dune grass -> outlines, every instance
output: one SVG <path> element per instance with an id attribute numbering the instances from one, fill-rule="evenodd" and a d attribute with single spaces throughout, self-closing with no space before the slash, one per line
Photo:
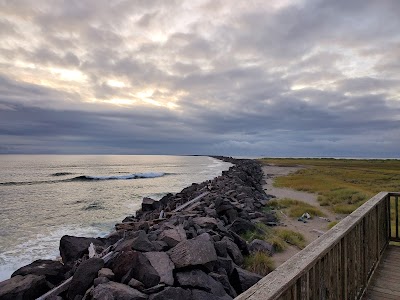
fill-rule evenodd
<path id="1" fill-rule="evenodd" d="M 322 217 L 326 215 L 320 210 L 316 207 L 305 202 L 288 198 L 284 198 L 282 199 L 272 200 L 268 202 L 267 206 L 272 207 L 276 209 L 285 209 L 286 213 L 291 217 L 297 218 L 302 216 L 305 212 L 310 213 L 311 217 L 317 216 L 321 216 Z"/>
<path id="2" fill-rule="evenodd" d="M 336 225 L 336 224 L 340 222 L 336 220 L 337 221 L 333 221 L 329 223 L 328 224 L 327 228 L 330 229 Z"/>
<path id="3" fill-rule="evenodd" d="M 264 276 L 271 272 L 275 267 L 274 268 L 274 263 L 271 257 L 269 257 L 266 253 L 262 252 L 256 252 L 254 253 L 249 255 L 244 258 L 244 268 L 249 271 L 256 273 L 262 276 Z"/>
<path id="4" fill-rule="evenodd" d="M 240 236 L 248 242 L 250 242 L 255 239 L 263 240 L 269 243 L 274 247 L 274 251 L 279 252 L 283 251 L 290 245 L 296 246 L 301 249 L 305 248 L 306 242 L 304 237 L 301 233 L 294 231 L 286 229 L 276 228 L 272 228 L 265 225 L 261 223 L 257 223 L 255 231 L 248 231 Z"/>
<path id="5" fill-rule="evenodd" d="M 286 187 L 306 192 L 318 193 L 318 200 L 322 206 L 328 206 L 333 212 L 343 214 L 349 214 L 371 197 L 381 191 L 400 191 L 400 160 L 365 160 L 343 159 L 288 159 L 266 158 L 260 160 L 264 163 L 285 166 L 304 166 L 307 167 L 287 176 L 279 177 L 275 180 L 276 187 Z"/>

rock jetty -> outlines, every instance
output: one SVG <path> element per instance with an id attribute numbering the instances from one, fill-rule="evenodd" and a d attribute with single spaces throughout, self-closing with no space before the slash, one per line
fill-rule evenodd
<path id="1" fill-rule="evenodd" d="M 260 222 L 272 226 L 276 220 L 275 215 L 261 211 L 270 198 L 262 189 L 263 173 L 258 162 L 253 160 L 222 157 L 214 157 L 221 160 L 232 163 L 232 167 L 220 176 L 199 184 L 193 184 L 176 194 L 168 194 L 158 201 L 144 197 L 141 209 L 133 216 L 126 217 L 121 223 L 115 225 L 115 232 L 104 238 L 87 238 L 64 235 L 60 241 L 60 254 L 63 262 L 47 260 L 38 260 L 14 272 L 11 278 L 0 283 L 0 299 L 34 299 L 59 286 L 58 291 L 45 299 L 66 299 L 70 300 L 85 299 L 101 300 L 105 299 L 126 300 L 124 299 L 157 300 L 168 299 L 183 300 L 192 299 L 197 300 L 232 299 L 255 284 L 262 277 L 243 268 L 244 257 L 252 251 L 265 251 L 270 254 L 274 251 L 270 245 L 262 241 L 256 240 L 249 244 L 241 238 L 240 234 L 256 228 L 255 224 Z"/>

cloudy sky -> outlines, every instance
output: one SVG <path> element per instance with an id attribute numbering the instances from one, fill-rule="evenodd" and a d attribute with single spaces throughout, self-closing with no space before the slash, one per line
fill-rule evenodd
<path id="1" fill-rule="evenodd" d="M 246 1 L 192 0 L 188 1 L 156 0 L 92 0 L 38 1 L 0 0 L 0 153 L 82 153 L 115 154 L 214 154 L 260 156 L 335 156 L 400 157 L 400 0 L 290 0 Z"/>

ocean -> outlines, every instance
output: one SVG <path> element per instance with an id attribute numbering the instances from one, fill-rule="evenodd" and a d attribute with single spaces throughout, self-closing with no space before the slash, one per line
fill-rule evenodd
<path id="1" fill-rule="evenodd" d="M 158 200 L 168 192 L 176 193 L 194 182 L 198 183 L 218 176 L 232 165 L 212 158 L 199 156 L 158 156 L 124 155 L 0 155 L 0 281 L 7 279 L 16 269 L 37 259 L 56 259 L 59 255 L 59 240 L 64 234 L 80 236 L 105 236 L 113 230 L 115 224 L 128 215 L 132 215 L 140 206 L 143 197 L 150 197 Z"/>

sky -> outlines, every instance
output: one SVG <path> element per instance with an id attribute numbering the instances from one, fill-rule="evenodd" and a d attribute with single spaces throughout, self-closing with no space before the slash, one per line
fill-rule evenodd
<path id="1" fill-rule="evenodd" d="M 90 0 L 40 1 L 0 0 L 0 154 L 215 154 L 241 156 L 400 157 L 400 0 L 280 0 L 256 1 L 196 0 L 184 1 L 166 0 Z"/>

